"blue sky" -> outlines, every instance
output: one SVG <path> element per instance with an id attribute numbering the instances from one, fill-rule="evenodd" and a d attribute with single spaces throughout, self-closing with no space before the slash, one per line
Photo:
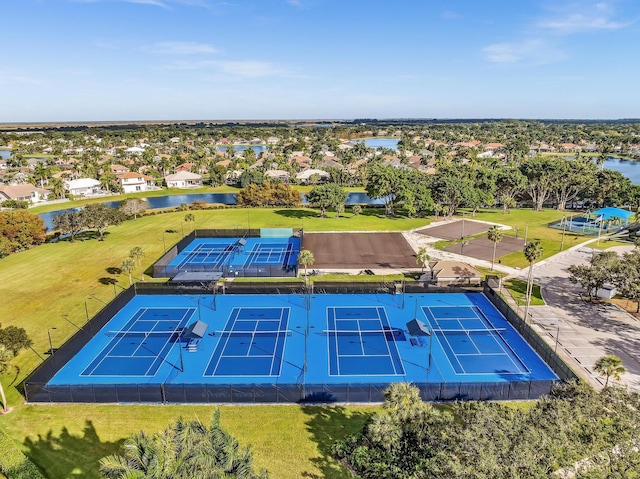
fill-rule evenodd
<path id="1" fill-rule="evenodd" d="M 0 122 L 37 121 L 313 119 L 400 118 L 640 118 L 640 3 L 636 0 L 580 1 L 548 0 L 126 0 L 2 0 L 0 36 Z"/>

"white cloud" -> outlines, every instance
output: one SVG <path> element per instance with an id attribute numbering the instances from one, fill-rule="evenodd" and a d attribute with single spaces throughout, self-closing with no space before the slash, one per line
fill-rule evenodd
<path id="1" fill-rule="evenodd" d="M 538 65 L 552 63 L 559 61 L 564 58 L 564 54 L 543 40 L 536 39 L 532 39 L 521 42 L 491 44 L 483 48 L 483 52 L 487 60 L 494 63 L 524 63 Z"/>
<path id="2" fill-rule="evenodd" d="M 25 85 L 34 85 L 43 84 L 42 80 L 37 79 L 35 78 L 18 75 L 14 75 L 4 74 L 0 72 L 0 85 L 18 84 Z"/>
<path id="3" fill-rule="evenodd" d="M 209 1 L 205 0 L 73 0 L 79 3 L 92 3 L 115 2 L 136 4 L 153 6 L 168 9 L 175 5 L 183 5 L 210 9 L 212 6 Z"/>
<path id="4" fill-rule="evenodd" d="M 166 41 L 164 42 L 159 42 L 149 46 L 145 49 L 155 53 L 171 55 L 183 55 L 206 54 L 215 54 L 220 52 L 213 45 L 195 42 L 177 41 Z"/>
<path id="5" fill-rule="evenodd" d="M 614 18 L 615 12 L 613 8 L 607 3 L 602 2 L 594 4 L 579 4 L 560 11 L 556 11 L 554 17 L 547 18 L 539 21 L 536 25 L 543 29 L 551 31 L 560 34 L 570 34 L 590 31 L 613 30 L 621 29 L 633 24 L 633 21 L 622 22 L 618 21 Z"/>

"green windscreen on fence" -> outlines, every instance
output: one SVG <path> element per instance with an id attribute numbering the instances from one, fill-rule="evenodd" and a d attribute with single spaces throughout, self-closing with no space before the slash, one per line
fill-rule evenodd
<path id="1" fill-rule="evenodd" d="M 293 228 L 260 228 L 260 238 L 288 238 L 293 236 Z"/>

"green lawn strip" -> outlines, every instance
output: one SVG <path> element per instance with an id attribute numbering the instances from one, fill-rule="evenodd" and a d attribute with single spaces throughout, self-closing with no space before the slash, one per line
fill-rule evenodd
<path id="1" fill-rule="evenodd" d="M 210 422 L 214 406 L 182 405 L 161 406 L 157 405 L 43 405 L 21 407 L 9 415 L 0 418 L 0 424 L 14 441 L 23 444 L 23 451 L 51 478 L 61 479 L 74 477 L 99 478 L 98 460 L 106 455 L 121 451 L 121 445 L 128 436 L 143 429 L 148 433 L 159 432 L 180 415 L 188 419 L 197 418 L 206 423 Z M 260 407 L 238 406 L 221 406 L 221 425 L 236 437 L 242 446 L 251 445 L 255 467 L 268 469 L 272 478 L 293 479 L 303 477 L 350 478 L 350 474 L 331 457 L 330 449 L 333 442 L 361 429 L 371 413 L 380 409 L 375 406 L 353 406 L 301 407 L 293 405 L 271 406 L 265 405 Z"/>
<path id="2" fill-rule="evenodd" d="M 602 239 L 599 241 L 593 242 L 588 245 L 589 247 L 603 251 L 605 251 L 611 248 L 618 246 L 634 246 L 632 242 L 628 241 L 611 240 L 607 239 Z"/>
<path id="3" fill-rule="evenodd" d="M 517 303 L 519 305 L 525 305 L 526 299 L 526 290 L 527 282 L 519 279 L 512 278 L 503 282 L 503 286 Z M 541 294 L 540 286 L 534 283 L 532 290 L 530 306 L 541 306 L 546 305 Z"/>

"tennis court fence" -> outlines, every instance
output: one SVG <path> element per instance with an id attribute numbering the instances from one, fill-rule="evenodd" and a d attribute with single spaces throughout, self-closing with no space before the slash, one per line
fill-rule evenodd
<path id="1" fill-rule="evenodd" d="M 554 350 L 532 327 L 523 320 L 517 312 L 512 309 L 510 305 L 506 302 L 495 288 L 499 288 L 499 281 L 490 279 L 484 282 L 483 291 L 485 295 L 508 321 L 556 374 L 560 378 L 565 381 L 576 380 L 580 378 Z"/>
<path id="2" fill-rule="evenodd" d="M 30 402 L 104 403 L 259 403 L 263 404 L 276 403 L 382 403 L 384 399 L 384 391 L 389 385 L 372 383 L 360 384 L 252 384 L 245 385 L 232 384 L 144 384 L 59 385 L 53 386 L 31 384 L 28 400 Z M 556 380 L 490 383 L 413 383 L 420 391 L 421 398 L 426 401 L 485 400 L 527 400 L 536 399 L 549 393 Z"/>

